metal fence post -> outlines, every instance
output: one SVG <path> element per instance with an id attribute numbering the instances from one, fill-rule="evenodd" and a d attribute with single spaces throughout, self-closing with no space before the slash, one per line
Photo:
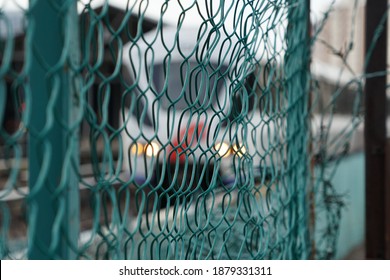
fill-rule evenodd
<path id="1" fill-rule="evenodd" d="M 368 61 L 366 68 L 366 73 L 384 73 L 371 78 L 366 79 L 365 92 L 365 145 L 366 165 L 365 169 L 366 175 L 366 255 L 367 259 L 384 259 L 390 248 L 386 247 L 385 234 L 385 226 L 388 222 L 388 216 L 386 221 L 386 187 L 386 173 L 388 173 L 386 159 L 386 74 L 384 74 L 387 68 L 387 27 L 386 20 L 381 28 L 383 28 L 379 38 L 375 41 L 381 21 L 387 12 L 387 0 L 379 0 L 377 1 L 367 1 L 366 8 L 366 53 Z M 375 46 L 374 47 L 371 53 L 371 46 Z M 388 252 L 386 257 L 390 257 Z"/>
<path id="2" fill-rule="evenodd" d="M 287 109 L 287 140 L 288 144 L 287 151 L 288 177 L 287 182 L 290 191 L 291 199 L 289 203 L 289 227 L 294 229 L 295 238 L 291 238 L 289 246 L 292 250 L 284 258 L 295 259 L 306 259 L 310 257 L 311 245 L 308 227 L 309 216 L 308 214 L 308 201 L 306 196 L 306 192 L 308 187 L 309 160 L 308 147 L 308 125 L 307 121 L 309 97 L 309 73 L 310 51 L 308 23 L 310 8 L 307 0 L 289 0 L 288 24 L 286 37 L 287 45 L 287 50 L 284 58 L 285 88 L 287 95 L 288 108 Z"/>
<path id="3" fill-rule="evenodd" d="M 77 59 L 78 51 L 78 38 L 77 1 L 55 0 L 36 0 L 30 1 L 29 26 L 28 32 L 32 32 L 31 41 L 29 46 L 31 55 L 31 65 L 29 76 L 32 98 L 30 122 L 28 126 L 29 132 L 29 176 L 30 194 L 28 199 L 29 239 L 29 248 L 28 255 L 29 259 L 76 259 L 76 254 L 79 230 L 79 205 L 78 178 L 75 171 L 78 167 L 78 129 L 74 123 L 75 113 L 77 105 L 74 87 L 72 87 L 72 72 L 69 63 Z"/>

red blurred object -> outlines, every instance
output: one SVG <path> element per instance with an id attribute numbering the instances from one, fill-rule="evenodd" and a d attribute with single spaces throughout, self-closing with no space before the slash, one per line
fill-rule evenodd
<path id="1" fill-rule="evenodd" d="M 170 163 L 175 163 L 179 155 L 179 162 L 184 163 L 186 159 L 185 151 L 188 147 L 188 142 L 192 142 L 191 148 L 195 146 L 194 145 L 198 144 L 198 140 L 200 136 L 201 131 L 204 129 L 205 125 L 203 121 L 199 121 L 198 123 L 192 123 L 188 129 L 186 128 L 181 129 L 179 135 L 179 139 L 175 138 L 172 142 L 172 146 L 169 150 L 169 159 Z M 204 132 L 200 140 L 204 140 L 206 135 Z"/>

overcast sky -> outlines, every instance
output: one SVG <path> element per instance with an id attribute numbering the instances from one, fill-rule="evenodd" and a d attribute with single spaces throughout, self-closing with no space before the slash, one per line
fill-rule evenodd
<path id="1" fill-rule="evenodd" d="M 336 5 L 343 4 L 347 4 L 352 5 L 355 0 L 311 0 L 312 9 L 314 12 L 326 10 L 330 5 L 334 1 Z M 15 9 L 19 5 L 24 8 L 27 8 L 29 0 L 0 0 L 0 7 L 8 6 L 6 7 Z M 127 4 L 127 0 L 109 0 L 109 4 L 110 3 L 116 6 L 123 6 Z M 98 5 L 106 1 L 104 0 L 93 0 L 92 3 Z M 163 2 L 163 0 L 150 0 L 150 3 Z M 89 0 L 79 0 L 79 2 L 84 3 L 89 3 Z M 153 9 L 156 5 L 150 5 L 149 9 Z M 366 0 L 359 0 L 360 2 L 364 2 Z M 137 0 L 130 0 L 131 3 Z M 193 2 L 193 0 L 191 1 L 189 0 L 188 2 Z"/>
<path id="2" fill-rule="evenodd" d="M 147 1 L 135 0 L 109 0 L 109 3 L 114 6 L 125 9 L 126 5 L 130 10 L 136 4 L 134 11 L 138 12 L 139 3 L 143 3 L 142 11 L 145 11 L 145 16 L 157 20 L 160 18 L 161 7 L 165 0 L 149 0 L 149 4 L 146 8 Z M 324 12 L 328 11 L 332 4 L 336 5 L 349 5 L 352 7 L 355 0 L 311 0 L 312 17 L 312 21 L 316 21 L 321 19 Z M 168 8 L 163 18 L 164 23 L 176 25 L 179 19 L 180 12 L 182 12 L 182 8 L 178 5 L 179 1 L 173 0 L 169 2 Z M 0 8 L 9 11 L 7 12 L 20 11 L 20 8 L 27 9 L 30 0 L 0 0 Z M 199 26 L 203 21 L 202 17 L 198 14 L 197 9 L 192 8 L 186 12 L 186 16 L 183 25 L 195 26 Z M 14 32 L 18 33 L 18 30 L 21 26 L 17 16 L 13 15 L 11 19 L 15 28 Z M 191 7 L 195 0 L 187 0 L 185 1 L 180 1 L 186 8 Z M 99 6 L 106 2 L 105 0 L 94 0 L 91 2 L 93 7 Z M 204 6 L 204 1 L 199 1 L 201 8 L 201 12 L 203 16 L 207 16 L 206 8 Z M 90 0 L 79 0 L 79 11 L 81 11 L 85 4 L 90 2 Z M 225 0 L 225 5 L 227 6 L 231 3 L 237 0 Z M 220 1 L 209 1 L 218 7 Z M 234 23 L 227 21 L 225 23 L 227 28 Z M 267 13 L 272 13 L 272 9 L 268 9 Z M 250 8 L 245 10 L 250 14 Z M 365 2 L 365 0 L 358 0 L 361 2 Z M 261 1 L 254 3 L 262 3 Z M 3 29 L 1 33 L 5 32 Z"/>

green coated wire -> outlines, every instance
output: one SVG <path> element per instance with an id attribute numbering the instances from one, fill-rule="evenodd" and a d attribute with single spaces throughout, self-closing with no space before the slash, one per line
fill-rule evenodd
<path id="1" fill-rule="evenodd" d="M 48 173 L 56 152 L 47 137 L 52 129 L 58 125 L 66 133 L 67 141 L 61 175 L 45 203 L 56 206 L 49 244 L 34 244 L 50 259 L 62 258 L 55 249 L 64 244 L 80 259 L 301 259 L 316 258 L 335 258 L 341 214 L 346 202 L 344 196 L 337 193 L 331 181 L 362 121 L 362 95 L 364 79 L 388 73 L 353 73 L 353 78 L 345 84 L 338 80 L 327 104 L 322 104 L 322 89 L 309 67 L 314 44 L 321 44 L 337 56 L 334 47 L 320 36 L 333 11 L 330 7 L 309 36 L 308 23 L 309 13 L 305 0 L 232 0 L 218 1 L 204 0 L 182 1 L 164 0 L 110 1 L 85 1 L 67 0 L 60 6 L 52 2 L 52 7 L 66 24 L 63 28 L 63 47 L 55 64 L 49 66 L 43 54 L 31 43 L 37 28 L 31 11 L 37 3 L 31 0 L 28 9 L 15 8 L 25 20 L 21 40 L 14 36 L 13 24 L 5 8 L 0 7 L 0 259 L 27 258 L 26 249 L 37 232 L 40 207 L 37 198 L 41 190 L 46 188 Z M 45 109 L 46 123 L 39 132 L 31 126 L 32 98 L 29 75 L 34 54 L 44 67 L 49 101 Z M 77 221 L 81 229 L 76 244 L 63 228 L 68 201 L 63 197 L 72 179 L 79 181 L 81 211 Z M 351 87 L 356 91 L 349 123 L 334 136 L 331 132 L 337 119 L 336 108 L 338 101 Z M 28 133 L 40 139 L 34 150 L 39 164 L 39 175 L 33 189 L 29 191 L 26 176 Z M 59 100 L 64 84 L 71 84 L 75 109 L 71 124 L 61 115 Z M 354 47 L 352 41 L 360 30 L 352 29 L 340 74 L 352 70 L 347 59 Z M 25 215 L 8 206 L 11 200 L 26 203 L 30 219 L 20 222 L 17 217 Z M 70 8 L 76 1 L 79 6 L 78 24 L 70 14 Z M 350 22 L 356 22 L 358 5 L 356 1 L 351 7 L 354 11 Z M 22 52 L 22 67 L 15 67 L 16 54 Z M 13 131 L 5 124 L 15 117 L 18 113 Z M 320 117 L 320 130 L 312 120 L 314 114 Z M 68 80 L 59 75 L 64 69 L 70 74 Z M 74 170 L 78 178 L 69 178 L 69 169 Z M 311 205 L 315 210 L 316 221 L 311 220 Z M 79 158 L 73 158 L 73 151 L 80 149 Z M 189 23 L 196 25 L 188 37 Z M 382 30 L 380 25 L 371 47 Z M 152 18 L 153 11 L 158 11 L 159 16 Z M 317 162 L 313 171 L 311 161 Z M 14 233 L 24 231 L 23 237 Z"/>

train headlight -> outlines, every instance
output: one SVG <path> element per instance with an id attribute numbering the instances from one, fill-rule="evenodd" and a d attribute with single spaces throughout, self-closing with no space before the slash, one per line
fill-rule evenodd
<path id="1" fill-rule="evenodd" d="M 214 147 L 215 149 L 221 157 L 226 157 L 230 156 L 232 152 L 231 148 L 229 144 L 225 142 L 218 142 Z"/>
<path id="2" fill-rule="evenodd" d="M 130 150 L 131 154 L 136 156 L 140 156 L 145 155 L 148 157 L 156 157 L 158 154 L 160 150 L 160 146 L 158 142 L 152 141 L 152 142 L 144 144 L 140 143 L 135 143 L 131 145 Z"/>
<path id="3" fill-rule="evenodd" d="M 247 151 L 246 150 L 245 145 L 244 147 L 241 143 L 241 145 L 237 146 L 239 145 L 233 145 L 232 150 L 233 148 L 234 153 L 238 155 L 240 157 L 244 156 L 244 153 L 245 155 Z"/>

